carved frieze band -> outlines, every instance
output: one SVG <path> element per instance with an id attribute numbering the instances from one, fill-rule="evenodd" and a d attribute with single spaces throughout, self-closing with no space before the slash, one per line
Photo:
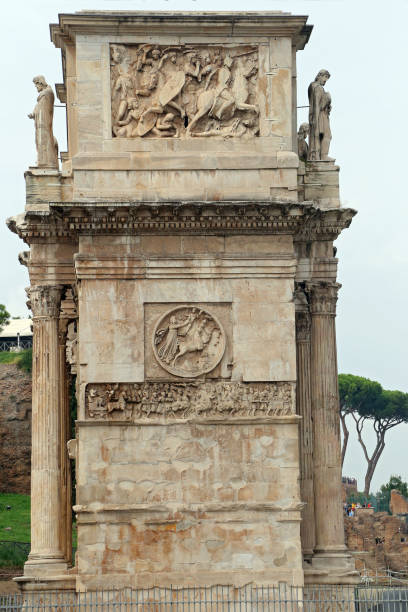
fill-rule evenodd
<path id="1" fill-rule="evenodd" d="M 63 286 L 61 285 L 36 285 L 26 289 L 26 291 L 28 298 L 27 306 L 32 310 L 34 318 L 37 317 L 45 317 L 56 318 L 59 316 Z"/>
<path id="2" fill-rule="evenodd" d="M 258 66 L 258 47 L 246 45 L 228 48 L 214 45 L 157 45 L 143 43 L 135 45 L 110 44 L 111 60 L 111 86 L 112 136 L 118 138 L 138 138 L 241 137 L 253 137 L 259 134 L 259 109 L 255 101 Z"/>
<path id="3" fill-rule="evenodd" d="M 292 233 L 298 240 L 306 233 L 309 239 L 335 239 L 341 231 L 349 226 L 355 213 L 354 209 L 343 209 L 323 211 L 305 203 L 280 204 L 268 202 L 225 202 L 221 204 L 214 202 L 182 202 L 174 204 L 168 203 L 100 203 L 83 207 L 80 202 L 58 202 L 50 204 L 50 215 L 39 214 L 34 211 L 26 212 L 23 222 L 16 218 L 9 218 L 7 222 L 9 229 L 28 242 L 34 238 L 43 241 L 52 236 L 61 239 L 73 240 L 79 233 L 94 234 L 117 233 L 122 234 L 137 234 L 141 232 L 159 234 L 184 232 L 195 233 L 205 233 L 209 231 L 219 233 Z"/>
<path id="4" fill-rule="evenodd" d="M 229 418 L 269 416 L 289 416 L 295 413 L 295 384 L 287 382 L 253 383 L 227 382 L 195 382 L 181 383 L 146 382 L 142 383 L 91 383 L 86 386 L 86 415 L 88 419 L 107 420 L 146 421 L 159 420 L 165 418 L 187 419 L 200 417 L 205 418 Z"/>

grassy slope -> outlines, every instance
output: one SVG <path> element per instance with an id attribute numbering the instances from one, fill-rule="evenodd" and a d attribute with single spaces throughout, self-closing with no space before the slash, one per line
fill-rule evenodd
<path id="1" fill-rule="evenodd" d="M 0 351 L 0 363 L 10 364 L 14 363 L 23 370 L 27 372 L 31 372 L 32 366 L 32 349 L 27 349 L 17 353 L 5 351 Z"/>
<path id="2" fill-rule="evenodd" d="M 7 541 L 30 542 L 30 495 L 0 493 L 0 540 Z M 6 506 L 11 506 L 11 510 L 6 510 Z M 5 529 L 11 526 L 11 530 Z"/>

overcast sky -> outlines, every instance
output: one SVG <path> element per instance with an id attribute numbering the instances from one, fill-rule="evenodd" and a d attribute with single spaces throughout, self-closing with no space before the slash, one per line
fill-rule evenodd
<path id="1" fill-rule="evenodd" d="M 363 376 L 377 380 L 386 388 L 408 391 L 406 348 L 408 343 L 407 322 L 407 287 L 406 208 L 407 204 L 406 111 L 408 101 L 406 35 L 408 16 L 408 0 L 252 0 L 26 0 L 16 0 L 2 4 L 1 68 L 3 93 L 0 99 L 3 134 L 1 152 L 1 219 L 23 211 L 25 199 L 24 170 L 35 162 L 34 125 L 26 116 L 35 106 L 36 92 L 31 80 L 35 74 L 44 74 L 51 85 L 62 81 L 60 53 L 50 42 L 48 25 L 57 21 L 58 12 L 74 12 L 82 9 L 107 10 L 280 10 L 307 15 L 314 29 L 306 49 L 298 53 L 298 105 L 307 105 L 307 87 L 321 67 L 328 69 L 332 75 L 326 86 L 333 99 L 331 122 L 333 137 L 331 151 L 341 168 L 340 176 L 342 205 L 358 209 L 358 216 L 337 241 L 341 288 L 337 320 L 339 371 Z M 15 235 L 10 233 L 2 220 L 0 244 L 1 261 L 0 300 L 13 315 L 27 316 L 24 288 L 28 283 L 27 270 L 18 264 L 17 254 L 26 247 Z M 374 491 L 395 472 L 408 480 L 408 426 L 400 426 L 388 435 L 388 443 L 373 480 Z M 364 462 L 358 443 L 353 441 L 348 452 L 344 474 L 358 477 L 359 489 L 363 488 Z M 54 130 L 62 151 L 66 149 L 65 108 L 56 108 Z M 307 119 L 307 109 L 299 109 L 298 124 Z"/>

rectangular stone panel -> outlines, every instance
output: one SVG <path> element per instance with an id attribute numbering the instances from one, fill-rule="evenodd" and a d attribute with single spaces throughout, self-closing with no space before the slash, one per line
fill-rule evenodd
<path id="1" fill-rule="evenodd" d="M 251 138 L 259 135 L 259 107 L 256 102 L 258 63 L 258 46 L 250 45 L 182 44 L 174 45 L 143 43 L 130 45 L 110 44 L 111 64 L 111 105 L 112 137 L 117 138 L 187 138 L 240 137 Z"/>
<path id="2" fill-rule="evenodd" d="M 147 420 L 152 421 L 163 419 L 227 418 L 289 416 L 295 413 L 295 384 L 286 382 L 268 383 L 208 382 L 182 382 L 179 378 L 179 382 L 107 383 L 96 383 L 86 385 L 86 419 L 114 421 L 120 420 L 131 421 Z"/>

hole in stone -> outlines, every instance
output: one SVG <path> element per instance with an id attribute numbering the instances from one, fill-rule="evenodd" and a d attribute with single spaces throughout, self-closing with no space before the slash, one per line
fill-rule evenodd
<path id="1" fill-rule="evenodd" d="M 188 126 L 188 117 L 189 116 L 185 115 L 184 120 L 184 127 L 187 128 Z"/>

